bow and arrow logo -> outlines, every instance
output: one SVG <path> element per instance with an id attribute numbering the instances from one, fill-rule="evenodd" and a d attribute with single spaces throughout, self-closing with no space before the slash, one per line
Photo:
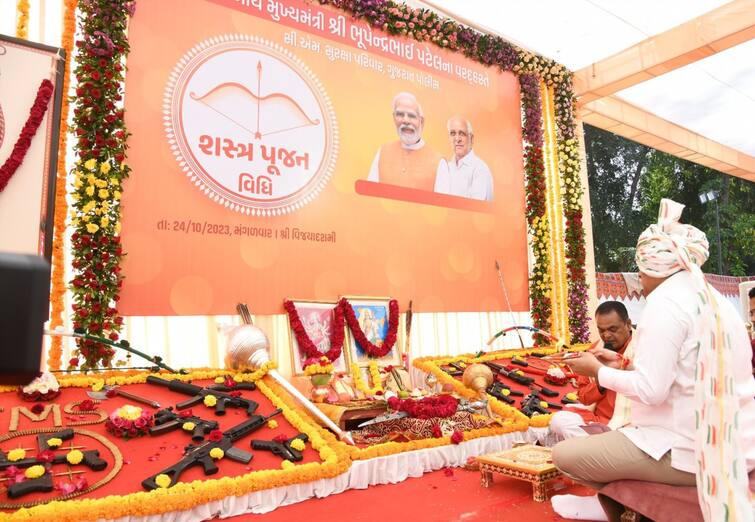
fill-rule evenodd
<path id="1" fill-rule="evenodd" d="M 226 82 L 217 85 L 201 96 L 193 92 L 189 93 L 190 98 L 199 102 L 240 128 L 252 135 L 256 141 L 264 137 L 305 127 L 319 124 L 321 119 L 309 117 L 299 103 L 290 96 L 281 92 L 275 92 L 262 96 L 261 88 L 263 73 L 262 61 L 257 62 L 257 93 L 253 92 L 244 85 L 236 82 Z M 247 122 L 240 122 L 233 116 L 217 106 L 215 102 L 229 92 L 240 94 L 251 102 L 256 110 L 255 125 L 254 130 L 249 127 Z M 273 117 L 262 119 L 263 112 Z M 261 121 L 268 124 L 261 128 Z"/>
<path id="2" fill-rule="evenodd" d="M 169 78 L 164 97 L 166 140 L 180 168 L 196 188 L 212 200 L 234 211 L 257 216 L 273 216 L 293 212 L 315 199 L 328 183 L 333 173 L 338 151 L 338 127 L 333 106 L 322 84 L 309 67 L 286 48 L 259 37 L 238 34 L 213 37 L 196 45 L 178 61 Z"/>

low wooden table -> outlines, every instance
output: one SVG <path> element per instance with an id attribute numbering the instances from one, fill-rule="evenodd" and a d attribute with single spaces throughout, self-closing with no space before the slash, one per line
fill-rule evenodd
<path id="1" fill-rule="evenodd" d="M 519 446 L 501 452 L 480 456 L 475 459 L 480 465 L 482 487 L 491 487 L 494 472 L 510 477 L 531 482 L 533 489 L 533 499 L 537 502 L 544 502 L 547 498 L 545 485 L 547 481 L 559 477 L 562 473 L 552 464 L 551 449 L 528 444 Z"/>

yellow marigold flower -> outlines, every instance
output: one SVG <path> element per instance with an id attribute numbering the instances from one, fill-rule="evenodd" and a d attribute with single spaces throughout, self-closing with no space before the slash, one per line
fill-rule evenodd
<path id="1" fill-rule="evenodd" d="M 219 376 L 215 378 L 214 381 L 217 384 L 223 384 L 225 381 L 224 377 L 220 376 Z"/>
<path id="2" fill-rule="evenodd" d="M 74 187 L 77 189 L 82 187 L 83 186 L 83 182 L 79 179 L 76 179 L 74 182 Z"/>
<path id="3" fill-rule="evenodd" d="M 210 450 L 209 454 L 211 458 L 218 460 L 223 458 L 224 456 L 224 452 L 221 448 L 217 447 L 215 447 Z"/>
<path id="4" fill-rule="evenodd" d="M 45 467 L 41 465 L 35 465 L 28 468 L 24 473 L 26 478 L 31 479 L 35 479 L 40 477 L 45 474 Z"/>
<path id="5" fill-rule="evenodd" d="M 92 196 L 94 195 L 94 186 L 90 185 L 86 187 L 85 191 L 87 195 L 91 197 Z"/>
<path id="6" fill-rule="evenodd" d="M 100 221 L 100 226 L 103 227 L 107 227 L 109 224 L 109 218 L 105 216 L 106 217 L 102 217 Z"/>
<path id="7" fill-rule="evenodd" d="M 507 396 L 511 393 L 509 389 L 502 389 L 502 394 L 505 396 Z"/>
<path id="8" fill-rule="evenodd" d="M 104 189 L 100 189 L 98 193 L 98 195 L 101 199 L 105 199 L 109 197 L 110 194 L 108 190 Z"/>
<path id="9" fill-rule="evenodd" d="M 196 425 L 195 423 L 191 422 L 186 422 L 182 424 L 182 429 L 186 431 L 192 431 L 195 429 Z"/>
<path id="10" fill-rule="evenodd" d="M 63 441 L 59 438 L 55 437 L 56 438 L 51 438 L 47 440 L 47 445 L 50 447 L 57 447 L 61 445 Z"/>
<path id="11" fill-rule="evenodd" d="M 102 179 L 96 179 L 95 184 L 97 187 L 102 188 L 106 187 L 108 182 Z"/>
<path id="12" fill-rule="evenodd" d="M 89 215 L 85 215 L 80 219 L 86 223 L 90 221 L 90 217 Z"/>
<path id="13" fill-rule="evenodd" d="M 155 482 L 159 488 L 167 488 L 169 487 L 171 483 L 171 479 L 168 475 L 164 474 L 160 474 L 155 477 Z"/>
<path id="14" fill-rule="evenodd" d="M 95 224 L 91 223 L 90 223 L 88 224 L 87 224 L 86 228 L 88 232 L 93 234 L 99 230 L 99 226 Z"/>
<path id="15" fill-rule="evenodd" d="M 125 405 L 117 410 L 117 415 L 122 418 L 129 420 L 136 420 L 141 416 L 142 412 L 142 408 L 131 405 Z"/>
<path id="16" fill-rule="evenodd" d="M 95 208 L 96 204 L 94 201 L 90 201 L 80 210 L 84 213 L 88 213 Z"/>
<path id="17" fill-rule="evenodd" d="M 305 448 L 305 442 L 300 439 L 295 439 L 295 440 L 291 442 L 291 448 L 292 448 L 298 451 L 303 451 Z"/>
<path id="18" fill-rule="evenodd" d="M 110 164 L 106 162 L 105 162 L 100 165 L 100 172 L 103 174 L 107 174 L 110 172 L 111 168 Z"/>
<path id="19" fill-rule="evenodd" d="M 548 403 L 545 401 L 540 401 L 539 405 L 540 405 L 541 408 L 547 409 L 548 407 Z"/>
<path id="20" fill-rule="evenodd" d="M 70 464 L 75 465 L 80 463 L 83 459 L 83 453 L 79 450 L 75 450 L 70 451 L 66 456 L 66 459 Z"/>
<path id="21" fill-rule="evenodd" d="M 87 168 L 89 170 L 94 170 L 97 164 L 96 160 L 94 158 L 87 160 L 84 164 L 85 168 Z"/>
<path id="22" fill-rule="evenodd" d="M 278 426 L 278 424 L 276 420 L 274 419 L 272 419 L 267 422 L 267 424 L 268 428 L 272 429 L 276 429 Z"/>
<path id="23" fill-rule="evenodd" d="M 96 179 L 97 179 L 93 174 L 89 174 L 87 177 L 87 183 L 90 185 L 95 185 Z"/>
<path id="24" fill-rule="evenodd" d="M 295 465 L 290 461 L 288 460 L 283 460 L 281 464 L 281 468 L 284 470 L 293 469 Z"/>
<path id="25" fill-rule="evenodd" d="M 121 197 L 121 192 L 119 191 L 114 191 L 113 194 L 113 198 L 117 200 L 119 200 Z"/>
<path id="26" fill-rule="evenodd" d="M 577 395 L 575 392 L 570 392 L 566 394 L 566 398 L 570 400 L 574 400 L 574 401 L 578 400 L 578 396 Z"/>
<path id="27" fill-rule="evenodd" d="M 214 397 L 216 396 L 210 394 L 205 396 L 203 401 L 206 406 L 210 407 L 214 407 L 217 403 L 217 397 Z"/>
<path id="28" fill-rule="evenodd" d="M 120 233 L 121 229 L 121 224 L 120 222 L 116 222 L 114 226 L 114 229 L 116 234 Z"/>
<path id="29" fill-rule="evenodd" d="M 104 386 L 104 382 L 105 381 L 99 380 L 93 384 L 91 388 L 92 388 L 92 391 L 97 392 L 102 390 Z"/>
<path id="30" fill-rule="evenodd" d="M 8 461 L 14 462 L 25 458 L 26 454 L 25 450 L 21 448 L 17 448 L 8 452 L 7 457 Z"/>
<path id="31" fill-rule="evenodd" d="M 116 186 L 120 185 L 119 184 L 119 180 L 115 177 L 110 177 L 110 181 L 111 185 Z"/>

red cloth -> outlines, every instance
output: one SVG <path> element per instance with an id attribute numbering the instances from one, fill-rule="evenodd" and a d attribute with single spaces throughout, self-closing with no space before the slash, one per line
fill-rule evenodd
<path id="1" fill-rule="evenodd" d="M 604 424 L 608 424 L 613 415 L 616 397 L 616 393 L 611 390 L 605 390 L 602 394 L 595 380 L 586 377 L 580 376 L 577 380 L 579 387 L 577 391 L 578 398 L 581 403 L 586 405 L 595 404 L 596 406 L 594 412 L 590 412 L 576 411 L 588 422 L 592 421 Z M 631 336 L 618 351 L 619 355 L 623 355 L 631 340 Z M 591 345 L 590 349 L 595 348 L 598 343 L 597 341 Z"/>

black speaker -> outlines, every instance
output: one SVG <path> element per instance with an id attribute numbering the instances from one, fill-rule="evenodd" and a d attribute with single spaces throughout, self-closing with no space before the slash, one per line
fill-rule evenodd
<path id="1" fill-rule="evenodd" d="M 37 376 L 40 370 L 42 347 L 43 326 L 49 315 L 50 266 L 44 258 L 35 255 L 4 253 L 0 253 L 0 384 L 27 384 Z"/>

